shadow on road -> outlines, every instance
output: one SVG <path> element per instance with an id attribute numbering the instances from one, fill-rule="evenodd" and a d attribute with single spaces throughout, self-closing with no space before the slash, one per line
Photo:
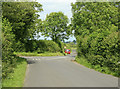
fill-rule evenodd
<path id="1" fill-rule="evenodd" d="M 73 56 L 71 57 L 75 57 L 77 56 Z"/>
<path id="2" fill-rule="evenodd" d="M 28 60 L 27 59 L 27 64 L 34 64 L 35 62 L 36 61 Z"/>

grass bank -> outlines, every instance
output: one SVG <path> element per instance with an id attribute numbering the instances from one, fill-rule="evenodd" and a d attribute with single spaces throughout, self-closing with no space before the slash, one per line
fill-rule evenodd
<path id="1" fill-rule="evenodd" d="M 14 69 L 14 73 L 10 73 L 6 79 L 4 80 L 2 80 L 2 87 L 23 87 L 24 83 L 25 74 L 26 72 L 27 64 L 26 59 L 18 57 L 17 59 L 17 63 L 16 61 L 17 65 Z"/>
<path id="2" fill-rule="evenodd" d="M 40 53 L 34 52 L 35 53 L 27 52 L 15 52 L 14 54 L 18 56 L 63 56 L 65 55 L 59 52 L 53 53 L 46 52 L 44 53 Z"/>
<path id="3" fill-rule="evenodd" d="M 120 77 L 120 75 L 118 73 L 111 71 L 110 71 L 108 67 L 101 67 L 98 65 L 94 66 L 92 65 L 83 57 L 80 58 L 76 57 L 75 60 L 76 62 L 82 65 L 87 67 L 88 68 L 93 69 L 99 72 L 106 74 L 112 75 L 116 77 Z"/>

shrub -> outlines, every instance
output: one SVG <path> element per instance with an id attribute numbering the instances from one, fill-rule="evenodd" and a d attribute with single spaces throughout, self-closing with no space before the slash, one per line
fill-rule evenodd
<path id="1" fill-rule="evenodd" d="M 114 73 L 114 75 L 119 76 L 120 76 L 120 71 L 119 73 L 120 66 L 119 62 L 118 64 L 120 58 L 119 53 L 120 55 L 120 41 L 118 38 L 118 24 L 119 24 L 117 19 L 119 15 L 118 10 L 118 4 L 116 3 L 111 2 L 107 3 L 100 2 L 92 3 L 94 2 L 89 3 L 77 2 L 74 4 L 72 4 L 73 17 L 71 22 L 72 22 L 73 29 L 75 30 L 75 33 L 74 33 L 77 39 L 77 47 L 78 57 L 85 57 L 86 60 L 91 64 L 92 68 L 98 69 L 100 71 L 107 70 L 107 69 Z"/>
<path id="2" fill-rule="evenodd" d="M 78 45 L 77 43 L 78 49 L 78 56 L 79 58 L 83 56 L 87 59 L 88 63 L 89 63 L 93 66 L 92 67 L 100 71 L 105 71 L 103 72 L 108 71 L 103 68 L 105 68 L 115 73 L 113 74 L 116 76 L 120 76 L 120 71 L 119 73 L 120 66 L 119 62 L 118 64 L 120 57 L 120 50 L 119 52 L 120 48 L 120 42 L 118 38 L 118 33 L 120 32 L 113 32 L 109 34 L 110 35 L 104 36 L 102 36 L 102 41 L 101 38 L 101 34 L 103 35 L 103 33 L 97 33 L 99 34 L 93 39 L 92 40 L 93 36 L 91 36 L 87 37 L 87 36 L 83 38 L 79 36 L 77 38 Z M 101 70 L 99 69 L 100 67 L 101 69 Z"/>
<path id="3" fill-rule="evenodd" d="M 14 41 L 13 43 L 14 45 L 12 47 L 15 52 L 25 52 L 26 51 L 25 44 L 19 41 Z"/>
<path id="4" fill-rule="evenodd" d="M 42 53 L 47 52 L 51 52 L 55 53 L 56 52 L 60 52 L 60 47 L 58 46 L 59 45 L 54 42 L 50 40 L 29 40 L 27 44 L 26 45 L 26 49 L 27 47 L 26 51 L 29 52 L 27 51 L 34 52 Z"/>
<path id="5" fill-rule="evenodd" d="M 12 29 L 11 25 L 8 20 L 4 19 L 3 18 L 2 29 L 2 77 L 3 79 L 6 78 L 9 73 L 13 72 L 15 65 L 16 59 L 14 54 L 13 56 L 13 50 L 12 46 L 13 44 L 12 43 L 14 39 L 14 36 L 11 31 Z"/>

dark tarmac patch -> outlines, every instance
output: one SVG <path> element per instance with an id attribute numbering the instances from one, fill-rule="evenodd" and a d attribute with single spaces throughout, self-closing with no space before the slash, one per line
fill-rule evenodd
<path id="1" fill-rule="evenodd" d="M 36 61 L 28 60 L 27 59 L 27 63 L 30 64 L 34 64 L 35 62 Z"/>

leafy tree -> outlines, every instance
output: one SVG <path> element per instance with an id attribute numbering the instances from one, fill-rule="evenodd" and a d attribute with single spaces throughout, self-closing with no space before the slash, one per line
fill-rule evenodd
<path id="1" fill-rule="evenodd" d="M 2 77 L 3 79 L 7 77 L 6 76 L 10 73 L 13 72 L 13 68 L 15 65 L 16 59 L 13 53 L 13 48 L 12 47 L 15 35 L 12 33 L 12 29 L 11 25 L 9 21 L 5 19 L 3 19 L 2 24 Z"/>
<path id="2" fill-rule="evenodd" d="M 3 18 L 7 18 L 8 19 L 11 24 L 12 22 L 12 31 L 15 35 L 16 42 L 17 41 L 21 41 L 23 43 L 27 40 L 31 38 L 35 38 L 33 36 L 36 34 L 37 30 L 37 26 L 36 26 L 38 22 L 38 20 L 40 21 L 40 19 L 37 18 L 39 17 L 38 12 L 41 12 L 42 10 L 42 5 L 40 3 L 36 2 L 3 2 L 2 6 L 3 10 Z"/>
<path id="3" fill-rule="evenodd" d="M 27 44 L 28 48 L 27 51 L 32 52 L 42 53 L 47 52 L 53 52 L 53 53 L 61 51 L 60 50 L 60 46 L 59 48 L 58 44 L 51 40 L 29 40 Z"/>
<path id="4" fill-rule="evenodd" d="M 104 31 L 110 30 L 113 31 L 117 31 L 118 21 L 118 8 L 111 2 L 112 3 L 108 2 L 105 3 L 101 2 L 85 2 L 87 3 L 81 2 L 77 2 L 74 4 L 72 4 L 73 17 L 72 20 L 73 29 L 75 29 L 75 33 L 76 37 L 78 35 L 83 35 L 81 36 L 88 35 L 93 32 L 97 30 L 99 30 L 99 32 Z M 114 29 L 111 29 L 112 28 Z"/>
<path id="5" fill-rule="evenodd" d="M 73 40 L 73 43 L 76 43 L 76 40 Z"/>
<path id="6" fill-rule="evenodd" d="M 113 74 L 120 77 L 119 67 L 120 67 L 118 63 L 119 60 L 117 59 L 120 59 L 119 52 L 120 43 L 118 39 L 118 15 L 119 17 L 118 8 L 118 3 L 110 2 L 89 2 L 83 3 L 85 2 L 76 2 L 75 4 L 71 4 L 72 6 L 73 15 L 72 22 L 72 29 L 75 30 L 75 36 L 77 40 L 77 45 L 78 57 L 85 57 L 86 60 L 91 64 L 93 68 L 100 68 L 99 72 L 100 71 L 101 71 L 105 72 L 109 70 L 115 73 Z"/>
<path id="7" fill-rule="evenodd" d="M 66 16 L 61 12 L 54 12 L 50 13 L 50 14 L 46 16 L 46 18 L 44 22 L 44 27 L 43 31 L 44 33 L 43 34 L 48 37 L 51 37 L 53 41 L 57 42 L 58 41 L 65 39 L 68 39 L 68 34 L 67 34 L 69 31 L 67 27 L 68 21 L 68 17 Z"/>

